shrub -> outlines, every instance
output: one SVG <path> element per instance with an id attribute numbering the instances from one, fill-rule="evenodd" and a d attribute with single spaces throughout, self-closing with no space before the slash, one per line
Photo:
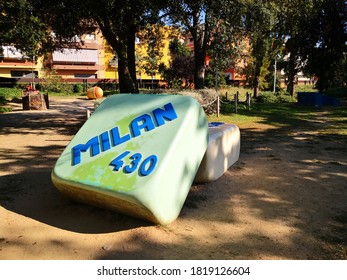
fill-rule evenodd
<path id="1" fill-rule="evenodd" d="M 224 114 L 228 114 L 233 113 L 234 109 L 233 105 L 229 102 L 231 101 L 225 102 L 227 100 L 220 100 L 223 102 L 220 102 L 220 113 Z"/>
<path id="2" fill-rule="evenodd" d="M 7 102 L 5 97 L 0 95 L 0 105 L 5 105 L 6 103 Z"/>
<path id="3" fill-rule="evenodd" d="M 256 99 L 257 102 L 262 103 L 276 103 L 278 102 L 278 98 L 277 97 L 274 93 L 270 92 L 262 92 Z"/>
<path id="4" fill-rule="evenodd" d="M 290 103 L 298 101 L 293 97 L 289 95 L 278 95 L 277 98 L 278 99 L 278 103 Z"/>
<path id="5" fill-rule="evenodd" d="M 12 110 L 12 108 L 4 107 L 0 107 L 0 113 L 2 113 L 11 112 Z"/>
<path id="6" fill-rule="evenodd" d="M 83 88 L 82 84 L 73 84 L 73 91 L 74 93 L 78 93 L 82 92 Z"/>
<path id="7" fill-rule="evenodd" d="M 42 91 L 43 89 L 43 88 L 42 84 L 39 83 L 35 85 L 36 90 Z"/>
<path id="8" fill-rule="evenodd" d="M 22 90 L 17 88 L 0 88 L 0 98 L 2 98 L 4 100 L 9 100 L 13 98 L 21 98 L 22 94 Z"/>
<path id="9" fill-rule="evenodd" d="M 256 101 L 260 103 L 268 103 L 266 104 L 273 103 L 291 103 L 296 101 L 297 100 L 293 97 L 289 95 L 283 94 L 275 94 L 272 92 L 263 92 L 257 97 Z"/>

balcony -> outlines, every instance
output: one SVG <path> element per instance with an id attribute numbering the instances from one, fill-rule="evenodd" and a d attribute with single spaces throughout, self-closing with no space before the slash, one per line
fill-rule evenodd
<path id="1" fill-rule="evenodd" d="M 90 70 L 97 71 L 99 67 L 97 66 L 99 65 L 93 65 L 69 64 L 53 64 L 51 67 L 56 70 Z"/>
<path id="2" fill-rule="evenodd" d="M 52 62 L 53 64 L 57 63 L 62 64 L 62 63 L 75 64 L 98 64 L 98 51 L 93 49 L 64 49 L 61 51 L 54 51 L 52 55 Z"/>

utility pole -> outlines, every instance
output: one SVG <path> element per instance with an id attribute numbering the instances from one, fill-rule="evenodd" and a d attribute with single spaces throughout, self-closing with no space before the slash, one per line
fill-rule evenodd
<path id="1" fill-rule="evenodd" d="M 275 58 L 274 67 L 274 80 L 273 89 L 273 93 L 277 92 L 276 91 L 276 80 L 277 66 L 277 58 Z"/>
<path id="2" fill-rule="evenodd" d="M 217 96 L 217 117 L 219 117 L 220 113 L 220 103 L 218 89 L 218 51 L 216 54 L 216 69 L 215 84 L 215 88 Z"/>
<path id="3" fill-rule="evenodd" d="M 35 85 L 34 78 L 35 76 L 34 71 L 35 59 L 35 55 L 33 55 L 32 64 L 32 75 L 31 73 L 32 79 L 32 89 L 35 90 Z"/>

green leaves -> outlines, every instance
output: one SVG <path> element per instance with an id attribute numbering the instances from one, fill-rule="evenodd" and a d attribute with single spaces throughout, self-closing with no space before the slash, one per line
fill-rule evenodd
<path id="1" fill-rule="evenodd" d="M 0 4 L 1 15 L 0 13 L 0 28 L 1 32 L 0 41 L 0 45 L 8 45 L 13 46 L 18 50 L 19 50 L 26 56 L 32 58 L 43 53 L 39 43 L 45 40 L 46 32 L 46 26 L 42 23 L 38 17 L 34 15 L 32 6 L 26 0 L 14 0 L 12 1 L 2 1 Z"/>

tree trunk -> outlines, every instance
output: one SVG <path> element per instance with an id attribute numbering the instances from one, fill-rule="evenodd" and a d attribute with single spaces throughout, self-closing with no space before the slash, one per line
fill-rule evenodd
<path id="1" fill-rule="evenodd" d="M 292 52 L 290 55 L 288 66 L 288 77 L 287 90 L 293 98 L 294 95 L 295 87 L 295 78 L 296 74 L 295 63 L 295 56 Z"/>
<path id="2" fill-rule="evenodd" d="M 121 93 L 138 93 L 138 89 L 136 77 L 135 52 L 135 30 L 133 27 L 129 26 L 125 32 L 118 33 L 112 32 L 110 23 L 106 24 L 99 20 L 99 25 L 105 38 L 112 48 L 118 55 L 118 65 L 119 87 Z"/>
<path id="3" fill-rule="evenodd" d="M 258 97 L 259 93 L 260 81 L 260 77 L 261 67 L 260 63 L 256 63 L 255 72 L 254 72 L 253 89 L 253 97 L 256 98 Z"/>
<path id="4" fill-rule="evenodd" d="M 294 96 L 295 84 L 295 79 L 298 71 L 297 64 L 298 52 L 299 54 L 298 39 L 294 37 L 287 41 L 286 48 L 288 49 L 289 53 L 289 58 L 287 66 L 287 70 L 286 72 L 288 81 L 287 84 L 287 92 L 289 92 L 292 97 Z"/>
<path id="5" fill-rule="evenodd" d="M 204 89 L 205 73 L 205 60 L 207 52 L 206 32 L 208 28 L 207 21 L 202 29 L 200 22 L 200 12 L 199 8 L 195 7 L 195 11 L 193 13 L 193 28 L 190 29 L 194 42 L 194 85 L 195 89 Z"/>
<path id="6" fill-rule="evenodd" d="M 254 98 L 257 98 L 259 94 L 259 87 L 260 81 L 259 76 L 258 76 L 254 78 L 254 82 L 253 95 Z"/>
<path id="7" fill-rule="evenodd" d="M 137 93 L 138 91 L 137 87 L 136 86 L 136 79 L 134 83 L 134 81 L 130 72 L 129 63 L 126 54 L 126 50 L 122 49 L 117 51 L 118 57 L 118 66 L 119 84 L 120 92 L 123 93 Z"/>
<path id="8" fill-rule="evenodd" d="M 119 34 L 119 44 L 117 44 L 116 51 L 118 55 L 118 67 L 119 83 L 120 93 L 138 93 L 138 87 L 136 77 L 135 51 L 135 29 L 129 27 L 128 32 L 126 33 Z"/>
<path id="9" fill-rule="evenodd" d="M 136 73 L 136 68 L 135 49 L 135 42 L 136 32 L 135 28 L 130 28 L 130 33 L 128 34 L 127 43 L 127 54 L 129 69 L 129 71 L 131 78 L 134 90 L 131 92 L 135 93 L 139 93 L 137 80 Z"/>
<path id="10" fill-rule="evenodd" d="M 194 62 L 195 66 L 194 71 L 194 79 L 195 89 L 202 89 L 204 88 L 205 72 L 205 55 L 203 51 L 202 51 L 195 53 L 195 58 Z"/>

